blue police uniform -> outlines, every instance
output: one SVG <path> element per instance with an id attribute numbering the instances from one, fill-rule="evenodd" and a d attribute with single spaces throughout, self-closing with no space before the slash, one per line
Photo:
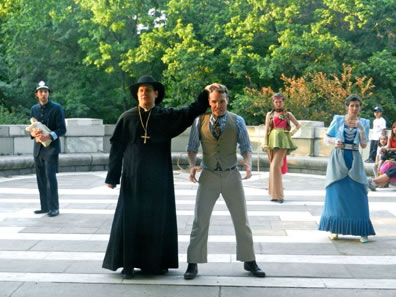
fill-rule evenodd
<path id="1" fill-rule="evenodd" d="M 59 153 L 61 152 L 61 146 L 59 137 L 64 135 L 66 131 L 64 112 L 61 105 L 48 100 L 48 103 L 44 105 L 36 104 L 32 106 L 30 116 L 35 118 L 40 122 L 47 126 L 52 132 L 50 134 L 52 141 L 49 146 L 45 147 L 40 142 L 34 142 L 33 151 L 37 180 L 40 196 L 41 212 L 58 213 L 59 209 L 58 188 L 56 175 L 58 168 Z"/>

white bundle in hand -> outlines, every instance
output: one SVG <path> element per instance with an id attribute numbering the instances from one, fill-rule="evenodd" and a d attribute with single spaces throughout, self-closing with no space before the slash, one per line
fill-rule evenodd
<path id="1" fill-rule="evenodd" d="M 49 134 L 51 131 L 47 126 L 37 120 L 37 119 L 33 117 L 30 119 L 31 125 L 25 128 L 27 130 L 25 131 L 33 132 L 37 132 L 42 131 L 40 132 L 44 135 L 49 135 Z M 49 146 L 52 141 L 52 139 L 50 138 L 43 142 L 44 141 L 41 141 L 37 138 L 35 138 L 36 142 L 39 142 L 45 147 Z"/>

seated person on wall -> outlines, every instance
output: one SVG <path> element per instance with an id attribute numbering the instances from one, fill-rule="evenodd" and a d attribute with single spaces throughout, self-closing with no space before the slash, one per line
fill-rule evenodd
<path id="1" fill-rule="evenodd" d="M 380 171 L 381 166 L 383 162 L 381 158 L 382 158 L 382 156 L 385 151 L 384 149 L 386 148 L 388 139 L 386 135 L 382 135 L 379 140 L 377 151 L 377 153 L 374 166 L 373 167 L 373 172 L 375 177 L 377 177 Z"/>
<path id="2" fill-rule="evenodd" d="M 382 149 L 381 162 L 380 160 L 379 168 L 380 174 L 384 174 L 387 170 L 395 166 L 396 166 L 396 123 L 395 121 L 392 125 L 391 134 L 388 140 L 388 143 L 386 147 Z"/>
<path id="3" fill-rule="evenodd" d="M 385 173 L 373 179 L 374 178 L 368 178 L 368 185 L 371 191 L 376 191 L 377 186 L 383 186 L 387 184 L 395 182 L 396 184 L 396 166 L 394 166 L 386 171 Z"/>

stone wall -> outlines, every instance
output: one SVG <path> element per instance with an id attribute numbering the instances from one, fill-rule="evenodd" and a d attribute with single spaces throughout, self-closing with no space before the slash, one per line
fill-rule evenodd
<path id="1" fill-rule="evenodd" d="M 67 132 L 65 136 L 61 137 L 62 153 L 108 153 L 110 149 L 110 138 L 114 130 L 114 125 L 104 125 L 102 119 L 78 118 L 66 119 Z M 300 121 L 302 128 L 292 137 L 299 148 L 290 155 L 295 156 L 328 157 L 333 147 L 326 146 L 323 141 L 327 129 L 322 122 L 316 121 Z M 27 125 L 0 125 L 0 155 L 27 155 L 32 154 L 33 144 L 29 134 L 25 129 Z M 252 144 L 254 152 L 259 156 L 263 153 L 261 149 L 264 135 L 264 125 L 259 126 L 248 126 L 248 131 Z M 172 151 L 176 153 L 184 153 L 188 139 L 190 128 L 183 133 L 172 140 Z M 364 159 L 368 157 L 368 147 L 365 149 L 360 149 Z"/>
<path id="2" fill-rule="evenodd" d="M 102 119 L 78 118 L 66 119 L 67 132 L 65 136 L 60 137 L 62 153 L 96 153 L 109 152 L 110 148 L 110 144 L 109 140 L 114 130 L 114 125 L 104 125 Z M 29 133 L 25 129 L 28 125 L 0 125 L 0 155 L 25 155 L 32 154 L 33 146 L 32 140 Z"/>

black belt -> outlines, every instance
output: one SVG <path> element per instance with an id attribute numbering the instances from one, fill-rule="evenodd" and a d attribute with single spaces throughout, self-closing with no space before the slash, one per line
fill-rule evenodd
<path id="1" fill-rule="evenodd" d="M 233 166 L 233 167 L 226 169 L 222 169 L 221 167 L 217 167 L 217 168 L 213 170 L 216 171 L 230 171 L 236 169 L 236 166 Z"/>

